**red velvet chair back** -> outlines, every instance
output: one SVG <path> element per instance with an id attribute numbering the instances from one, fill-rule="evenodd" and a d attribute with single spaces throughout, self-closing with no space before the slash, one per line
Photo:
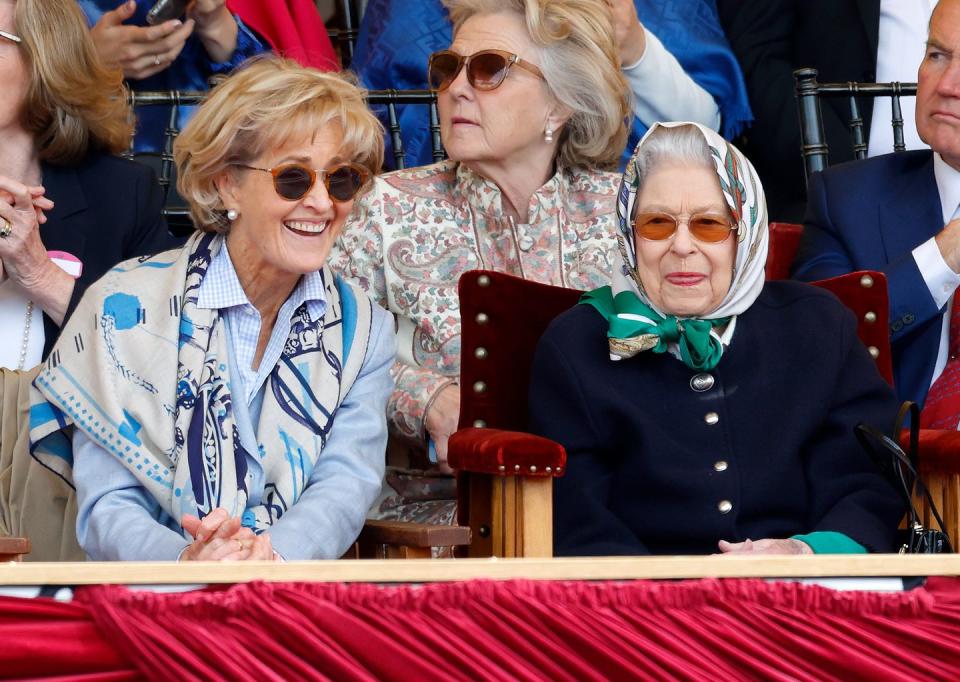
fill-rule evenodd
<path id="1" fill-rule="evenodd" d="M 769 228 L 769 241 L 768 254 L 765 269 L 766 279 L 770 280 L 789 279 L 791 266 L 798 249 L 803 230 L 801 225 L 789 223 L 770 223 Z"/>
<path id="2" fill-rule="evenodd" d="M 554 318 L 577 303 L 582 292 L 528 281 L 498 272 L 477 270 L 468 272 L 461 277 L 458 288 L 462 323 L 460 428 L 485 427 L 515 431 L 525 431 L 527 427 L 527 390 L 534 351 L 541 335 Z"/>

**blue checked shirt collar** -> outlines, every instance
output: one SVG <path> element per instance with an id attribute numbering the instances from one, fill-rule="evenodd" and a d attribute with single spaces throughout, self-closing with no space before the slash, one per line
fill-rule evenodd
<path id="1" fill-rule="evenodd" d="M 289 334 L 294 313 L 306 301 L 308 314 L 313 321 L 321 319 L 326 309 L 325 280 L 322 270 L 314 271 L 301 277 L 300 281 L 278 313 L 275 325 L 257 370 L 252 370 L 261 324 L 259 313 L 248 299 L 242 287 L 224 241 L 223 246 L 214 257 L 203 278 L 198 293 L 197 306 L 201 308 L 216 309 L 226 318 L 231 335 L 230 345 L 241 374 L 240 378 L 249 405 L 280 358 Z"/>

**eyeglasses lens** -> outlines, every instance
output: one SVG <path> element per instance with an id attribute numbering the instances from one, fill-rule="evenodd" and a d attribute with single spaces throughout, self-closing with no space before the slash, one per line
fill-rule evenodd
<path id="1" fill-rule="evenodd" d="M 508 64 L 507 60 L 501 55 L 494 53 L 482 53 L 472 57 L 468 66 L 468 74 L 471 85 L 477 89 L 486 90 L 498 87 L 504 80 Z"/>
<path id="2" fill-rule="evenodd" d="M 336 168 L 326 175 L 326 186 L 330 195 L 334 200 L 343 201 L 349 201 L 355 196 L 363 184 L 363 178 L 361 173 L 357 169 L 350 166 L 345 165 Z"/>
<path id="3" fill-rule="evenodd" d="M 431 89 L 440 90 L 446 89 L 455 78 L 459 71 L 461 63 L 455 54 L 447 52 L 439 52 L 432 55 L 429 66 L 429 72 L 428 76 Z"/>
<path id="4" fill-rule="evenodd" d="M 274 182 L 276 192 L 282 197 L 289 200 L 297 200 L 301 198 L 309 191 L 313 184 L 314 180 L 313 174 L 307 169 L 299 166 L 288 166 L 275 175 Z"/>

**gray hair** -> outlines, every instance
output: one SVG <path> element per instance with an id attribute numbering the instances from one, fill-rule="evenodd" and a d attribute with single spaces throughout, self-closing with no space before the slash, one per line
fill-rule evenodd
<path id="1" fill-rule="evenodd" d="M 527 31 L 538 50 L 538 64 L 554 97 L 573 112 L 562 130 L 556 162 L 559 167 L 582 167 L 615 168 L 626 144 L 629 131 L 626 123 L 632 115 L 632 95 L 620 68 L 613 24 L 606 2 L 601 0 L 442 0 L 450 12 L 455 34 L 471 16 L 509 12 L 516 13 L 524 19 Z"/>
<path id="2" fill-rule="evenodd" d="M 645 139 L 635 155 L 634 162 L 640 186 L 659 164 L 665 163 L 704 167 L 712 171 L 715 167 L 711 150 L 704 136 L 696 126 L 690 124 L 678 126 L 657 126 Z"/>

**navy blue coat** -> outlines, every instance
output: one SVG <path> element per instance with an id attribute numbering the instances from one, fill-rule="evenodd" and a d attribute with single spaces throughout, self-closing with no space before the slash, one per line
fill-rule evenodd
<path id="1" fill-rule="evenodd" d="M 862 269 L 880 270 L 887 275 L 890 306 L 890 327 L 894 383 L 899 397 L 922 405 L 930 385 L 939 347 L 943 310 L 937 308 L 911 251 L 943 229 L 942 208 L 934 174 L 932 152 L 926 150 L 885 155 L 833 167 L 811 177 L 803 238 L 793 269 L 794 277 L 803 281 L 823 279 Z"/>
<path id="2" fill-rule="evenodd" d="M 857 336 L 854 315 L 831 294 L 797 282 L 768 282 L 754 305 L 739 317 L 732 341 L 712 375 L 714 382 L 706 391 L 693 389 L 695 372 L 670 355 L 647 352 L 616 362 L 609 360 L 605 321 L 591 306 L 579 305 L 555 319 L 542 337 L 535 356 L 530 389 L 531 431 L 564 444 L 568 455 L 567 473 L 554 482 L 554 546 L 556 555 L 704 554 L 718 552 L 717 541 L 788 537 L 816 531 L 841 532 L 873 551 L 892 551 L 897 525 L 905 509 L 896 491 L 859 447 L 852 430 L 859 421 L 890 430 L 899 404 Z"/>
<path id="3" fill-rule="evenodd" d="M 48 251 L 64 251 L 78 257 L 83 265 L 81 276 L 76 281 L 67 312 L 68 318 L 88 286 L 100 278 L 110 268 L 124 260 L 173 248 L 185 241 L 171 236 L 162 215 L 163 195 L 153 171 L 144 165 L 106 154 L 94 153 L 76 167 L 61 167 L 44 164 L 42 170 L 45 195 L 55 203 L 54 210 L 47 212 L 47 222 L 40 227 L 41 240 Z M 45 344 L 44 358 L 59 336 L 59 328 L 45 314 L 44 319 Z"/>

